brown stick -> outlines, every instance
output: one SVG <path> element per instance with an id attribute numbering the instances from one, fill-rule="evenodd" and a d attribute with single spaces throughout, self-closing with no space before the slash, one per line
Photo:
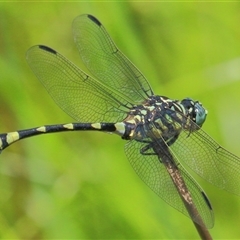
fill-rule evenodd
<path id="1" fill-rule="evenodd" d="M 192 218 L 192 221 L 199 234 L 200 238 L 204 240 L 212 240 L 212 238 L 201 217 L 192 199 L 191 194 L 186 185 L 184 181 L 178 168 L 173 160 L 173 158 L 167 147 L 167 145 L 163 152 L 163 150 L 162 145 L 160 149 L 157 145 L 154 149 L 158 156 L 160 161 L 164 164 L 174 184 L 175 185 L 180 196 L 190 216 L 190 217 L 194 217 L 198 223 L 196 223 Z"/>
<path id="2" fill-rule="evenodd" d="M 164 164 L 175 185 L 182 200 L 190 216 L 194 216 L 194 219 L 196 219 L 198 223 L 192 220 L 192 221 L 200 236 L 202 240 L 212 240 L 212 238 L 201 217 L 199 213 L 192 200 L 191 194 L 188 189 L 177 167 L 171 163 L 163 161 Z"/>

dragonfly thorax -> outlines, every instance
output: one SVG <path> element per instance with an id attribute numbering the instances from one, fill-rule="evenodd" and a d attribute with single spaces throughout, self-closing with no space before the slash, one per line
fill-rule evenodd
<path id="1" fill-rule="evenodd" d="M 180 101 L 178 100 L 173 100 L 163 96 L 157 96 L 153 95 L 141 105 L 137 105 L 132 108 L 127 118 L 123 121 L 126 126 L 126 130 L 123 136 L 124 139 L 133 139 L 142 140 L 149 137 L 151 138 L 153 137 L 158 138 L 162 137 L 168 140 L 176 137 L 183 129 L 192 132 L 200 128 L 205 120 L 206 118 L 207 112 L 198 101 L 194 101 L 189 98 L 184 99 Z"/>

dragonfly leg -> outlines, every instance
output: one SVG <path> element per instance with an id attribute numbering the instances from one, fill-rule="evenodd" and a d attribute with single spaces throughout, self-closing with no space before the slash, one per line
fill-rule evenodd
<path id="1" fill-rule="evenodd" d="M 153 142 L 147 142 L 149 143 L 140 149 L 140 153 L 143 155 L 158 155 L 154 152 L 147 152 L 148 150 L 153 149 Z"/>
<path id="2" fill-rule="evenodd" d="M 171 138 L 166 140 L 168 146 L 171 146 L 177 139 L 179 135 L 180 134 L 177 134 L 175 135 Z"/>

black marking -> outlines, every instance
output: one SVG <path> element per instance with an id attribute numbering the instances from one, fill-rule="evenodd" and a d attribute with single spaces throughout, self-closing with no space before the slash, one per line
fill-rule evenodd
<path id="1" fill-rule="evenodd" d="M 204 192 L 202 192 L 203 198 L 204 196 L 205 201 L 207 204 L 210 210 L 212 210 L 212 207 L 210 202 L 208 198 Z"/>
<path id="2" fill-rule="evenodd" d="M 0 137 L 1 142 L 0 140 L 1 145 L 0 148 L 0 153 L 1 151 L 1 150 L 5 149 L 9 144 L 7 142 L 7 134 L 1 134 Z"/>
<path id="3" fill-rule="evenodd" d="M 39 48 L 54 54 L 57 54 L 57 52 L 51 48 L 43 45 L 39 45 Z"/>
<path id="4" fill-rule="evenodd" d="M 101 129 L 99 130 L 112 132 L 116 131 L 116 128 L 114 124 L 105 123 L 101 123 Z"/>
<path id="5" fill-rule="evenodd" d="M 89 14 L 87 15 L 89 19 L 90 19 L 99 26 L 101 26 L 102 25 L 100 21 L 93 16 Z"/>

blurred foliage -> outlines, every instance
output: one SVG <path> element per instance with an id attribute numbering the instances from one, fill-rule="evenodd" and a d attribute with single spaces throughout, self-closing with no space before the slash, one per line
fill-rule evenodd
<path id="1" fill-rule="evenodd" d="M 209 116 L 203 128 L 215 139 L 231 151 L 240 156 L 239 106 L 240 102 L 240 30 L 239 26 L 240 2 L 225 3 L 189 2 L 61 2 L 29 2 L 0 2 L 0 69 L 1 73 L 0 84 L 0 131 L 5 132 L 48 124 L 71 122 L 73 120 L 58 108 L 27 66 L 24 56 L 28 48 L 36 44 L 44 44 L 57 50 L 84 69 L 73 42 L 71 31 L 71 22 L 77 16 L 84 13 L 89 13 L 99 18 L 119 47 L 139 68 L 149 80 L 156 93 L 178 99 L 188 96 L 200 100 L 209 111 Z M 116 136 L 99 133 L 72 132 L 38 137 L 22 141 L 11 146 L 1 154 L 0 169 L 0 239 L 27 239 L 73 238 L 82 239 L 193 239 L 198 236 L 190 220 L 166 204 L 144 185 L 131 168 L 125 157 L 123 148 L 124 142 Z M 213 187 L 196 177 L 210 197 L 215 213 L 215 225 L 211 232 L 214 239 L 240 239 L 238 224 L 240 209 L 240 199 Z"/>

